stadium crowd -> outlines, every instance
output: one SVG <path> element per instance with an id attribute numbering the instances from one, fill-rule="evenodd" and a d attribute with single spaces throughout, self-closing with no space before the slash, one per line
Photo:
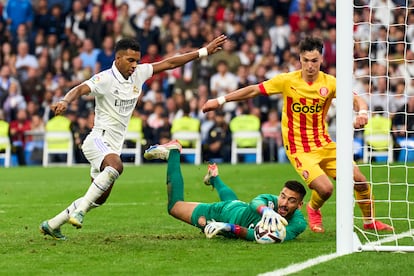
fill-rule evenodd
<path id="1" fill-rule="evenodd" d="M 323 70 L 334 75 L 336 66 L 336 0 L 177 0 L 164 1 L 132 0 L 9 0 L 0 2 L 0 119 L 9 123 L 9 132 L 19 165 L 25 165 L 28 160 L 25 154 L 27 144 L 37 138 L 27 133 L 43 132 L 48 121 L 54 116 L 49 106 L 61 99 L 70 88 L 83 82 L 99 71 L 110 68 L 114 59 L 113 47 L 115 42 L 124 37 L 135 37 L 140 43 L 142 56 L 141 62 L 155 62 L 183 51 L 199 48 L 216 36 L 226 33 L 228 40 L 221 51 L 209 57 L 190 62 L 183 67 L 155 75 L 144 84 L 144 95 L 134 115 L 141 119 L 145 145 L 163 143 L 170 138 L 174 120 L 187 116 L 198 121 L 203 140 L 203 160 L 220 159 L 227 163 L 230 159 L 230 124 L 233 118 L 242 115 L 258 117 L 264 141 L 265 161 L 285 161 L 284 155 L 277 150 L 282 147 L 279 118 L 282 104 L 278 97 L 258 97 L 245 103 L 227 103 L 220 111 L 203 114 L 201 107 L 209 98 L 221 96 L 238 88 L 268 79 L 278 73 L 299 70 L 298 45 L 300 39 L 310 34 L 324 38 L 324 59 Z M 354 90 L 381 107 L 391 117 L 407 103 L 407 95 L 414 95 L 414 13 L 410 13 L 408 8 L 414 8 L 414 3 L 401 0 L 354 0 L 355 76 Z M 76 146 L 75 163 L 86 162 L 79 147 L 92 127 L 94 112 L 93 98 L 83 97 L 71 104 L 66 115 L 70 120 Z M 383 101 L 385 91 L 393 96 Z M 370 5 L 374 8 L 372 13 L 366 8 Z M 335 116 L 332 111 L 332 125 Z"/>

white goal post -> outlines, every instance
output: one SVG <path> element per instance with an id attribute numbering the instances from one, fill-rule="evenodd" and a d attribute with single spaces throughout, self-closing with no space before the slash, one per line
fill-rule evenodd
<path id="1" fill-rule="evenodd" d="M 413 1 L 405 0 L 405 6 L 392 5 L 391 0 L 376 0 L 342 1 L 336 0 L 337 32 L 336 49 L 337 55 L 336 76 L 337 80 L 336 129 L 337 154 L 336 207 L 337 216 L 336 221 L 336 235 L 337 255 L 343 255 L 360 251 L 399 251 L 414 252 L 414 162 L 409 160 L 406 154 L 405 159 L 395 160 L 388 158 L 385 162 L 377 163 L 369 159 L 368 163 L 358 165 L 366 172 L 366 176 L 371 185 L 378 218 L 394 226 L 394 231 L 388 232 L 366 231 L 361 226 L 362 218 L 355 209 L 356 203 L 353 194 L 353 177 L 352 162 L 354 155 L 353 103 L 351 91 L 360 92 L 355 90 L 355 79 L 359 77 L 369 79 L 369 91 L 362 91 L 368 100 L 368 104 L 371 114 L 374 108 L 369 94 L 374 91 L 372 84 L 382 77 L 386 79 L 387 89 L 383 92 L 386 106 L 385 116 L 391 117 L 396 113 L 388 108 L 394 94 L 390 91 L 392 82 L 396 83 L 399 79 L 406 83 L 404 95 L 407 99 L 407 81 L 411 81 L 414 89 L 414 75 L 408 77 L 405 71 L 398 77 L 390 66 L 391 62 L 399 62 L 405 70 L 412 63 L 414 68 L 414 58 L 407 60 L 406 51 L 414 51 L 414 38 L 408 39 L 407 34 L 411 27 L 412 35 L 414 36 L 414 22 L 409 21 L 414 10 Z M 362 46 L 367 47 L 367 56 L 360 58 L 363 62 L 367 63 L 369 74 L 363 76 L 355 74 L 355 65 L 358 61 L 354 54 L 354 48 Z M 366 41 L 355 40 L 354 27 L 364 23 Z M 404 43 L 404 53 L 397 58 L 388 56 L 390 49 L 395 47 L 399 43 Z M 396 37 L 389 38 L 392 28 L 400 28 L 405 30 L 404 41 L 399 41 Z M 377 63 L 385 64 L 385 70 L 382 75 L 371 75 L 371 67 Z M 386 40 L 371 41 L 375 38 L 372 33 L 380 28 L 385 29 L 387 34 Z M 359 9 L 363 10 L 368 18 L 365 22 L 354 22 L 354 12 Z M 379 57 L 373 54 L 372 47 L 380 45 L 385 48 L 384 56 Z M 372 17 L 381 11 L 384 16 L 375 21 Z M 397 19 L 393 20 L 394 11 L 400 15 Z M 385 172 L 385 176 L 378 174 L 379 170 Z M 401 22 L 404 14 L 406 22 Z M 407 112 L 403 113 L 407 119 Z"/>

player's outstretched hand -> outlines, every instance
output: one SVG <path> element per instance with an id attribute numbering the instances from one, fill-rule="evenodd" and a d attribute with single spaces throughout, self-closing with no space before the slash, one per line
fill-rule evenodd
<path id="1" fill-rule="evenodd" d="M 210 99 L 202 106 L 202 110 L 204 113 L 207 112 L 216 110 L 216 109 L 221 106 L 220 105 L 217 100 L 218 99 Z"/>
<path id="2" fill-rule="evenodd" d="M 213 54 L 222 49 L 221 45 L 222 46 L 223 45 L 227 38 L 228 37 L 224 35 L 220 35 L 213 40 L 206 46 L 205 47 L 207 50 L 209 55 L 212 54 Z"/>
<path id="3" fill-rule="evenodd" d="M 221 222 L 212 221 L 208 223 L 204 229 L 204 232 L 207 238 L 211 238 L 215 236 L 219 233 L 224 231 L 225 232 L 230 232 L 231 230 L 231 226 L 229 223 L 225 223 Z"/>
<path id="4" fill-rule="evenodd" d="M 65 101 L 62 100 L 56 103 L 51 105 L 51 108 L 55 115 L 60 115 L 64 113 L 67 109 L 68 105 L 69 104 Z"/>
<path id="5" fill-rule="evenodd" d="M 277 231 L 281 231 L 284 226 L 288 225 L 288 223 L 286 219 L 272 209 L 272 208 L 267 207 L 263 209 L 262 213 L 262 217 L 260 223 L 260 227 L 261 227 L 266 230 L 274 231 L 279 230 Z"/>

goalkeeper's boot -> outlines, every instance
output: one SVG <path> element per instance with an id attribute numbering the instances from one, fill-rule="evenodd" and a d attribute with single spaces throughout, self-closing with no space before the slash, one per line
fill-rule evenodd
<path id="1" fill-rule="evenodd" d="M 53 229 L 49 226 L 48 221 L 43 221 L 39 227 L 40 232 L 45 235 L 48 235 L 54 238 L 54 239 L 63 241 L 66 240 L 66 236 L 64 236 L 61 232 L 60 228 L 54 229 Z"/>
<path id="2" fill-rule="evenodd" d="M 164 160 L 168 160 L 170 150 L 176 149 L 180 151 L 181 152 L 182 147 L 178 140 L 173 140 L 169 142 L 161 145 L 155 145 L 151 146 L 145 151 L 144 156 L 145 159 L 150 160 L 159 159 Z"/>
<path id="3" fill-rule="evenodd" d="M 218 167 L 215 163 L 208 165 L 208 170 L 206 175 L 205 175 L 203 180 L 204 184 L 209 186 L 211 185 L 214 190 L 214 187 L 212 183 L 211 182 L 211 178 L 213 177 L 217 177 L 219 173 L 218 171 Z"/>
<path id="4" fill-rule="evenodd" d="M 325 231 L 322 224 L 322 215 L 320 210 L 315 210 L 309 206 L 309 203 L 307 206 L 307 210 L 309 222 L 310 229 L 314 232 L 319 233 L 324 233 Z"/>
<path id="5" fill-rule="evenodd" d="M 85 215 L 83 211 L 76 212 L 76 211 L 71 214 L 70 215 L 69 219 L 69 223 L 76 227 L 78 229 L 82 227 L 84 216 Z"/>
<path id="6" fill-rule="evenodd" d="M 366 224 L 368 223 L 364 223 L 364 229 L 367 230 L 387 231 L 393 231 L 394 229 L 393 227 L 378 220 L 374 220 L 373 222 Z"/>

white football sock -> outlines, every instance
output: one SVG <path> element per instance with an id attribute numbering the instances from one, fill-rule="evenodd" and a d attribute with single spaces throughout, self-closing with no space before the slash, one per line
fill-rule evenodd
<path id="1" fill-rule="evenodd" d="M 48 221 L 49 226 L 53 229 L 56 229 L 60 227 L 64 224 L 69 220 L 69 216 L 72 212 L 76 210 L 77 207 L 83 199 L 83 197 L 77 199 L 73 202 L 64 210 L 60 213 Z M 87 212 L 92 209 L 99 207 L 101 205 L 94 203 L 92 203 L 86 212 Z"/>
<path id="2" fill-rule="evenodd" d="M 76 209 L 77 212 L 81 211 L 85 213 L 92 207 L 94 206 L 94 202 L 101 197 L 104 193 L 115 181 L 119 176 L 119 172 L 112 167 L 107 166 L 94 180 L 87 191 L 79 205 Z"/>
<path id="3" fill-rule="evenodd" d="M 57 229 L 58 228 L 69 220 L 69 214 L 75 210 L 78 205 L 79 205 L 83 198 L 78 198 L 70 204 L 67 208 L 57 215 L 48 221 L 49 226 L 53 229 Z"/>

